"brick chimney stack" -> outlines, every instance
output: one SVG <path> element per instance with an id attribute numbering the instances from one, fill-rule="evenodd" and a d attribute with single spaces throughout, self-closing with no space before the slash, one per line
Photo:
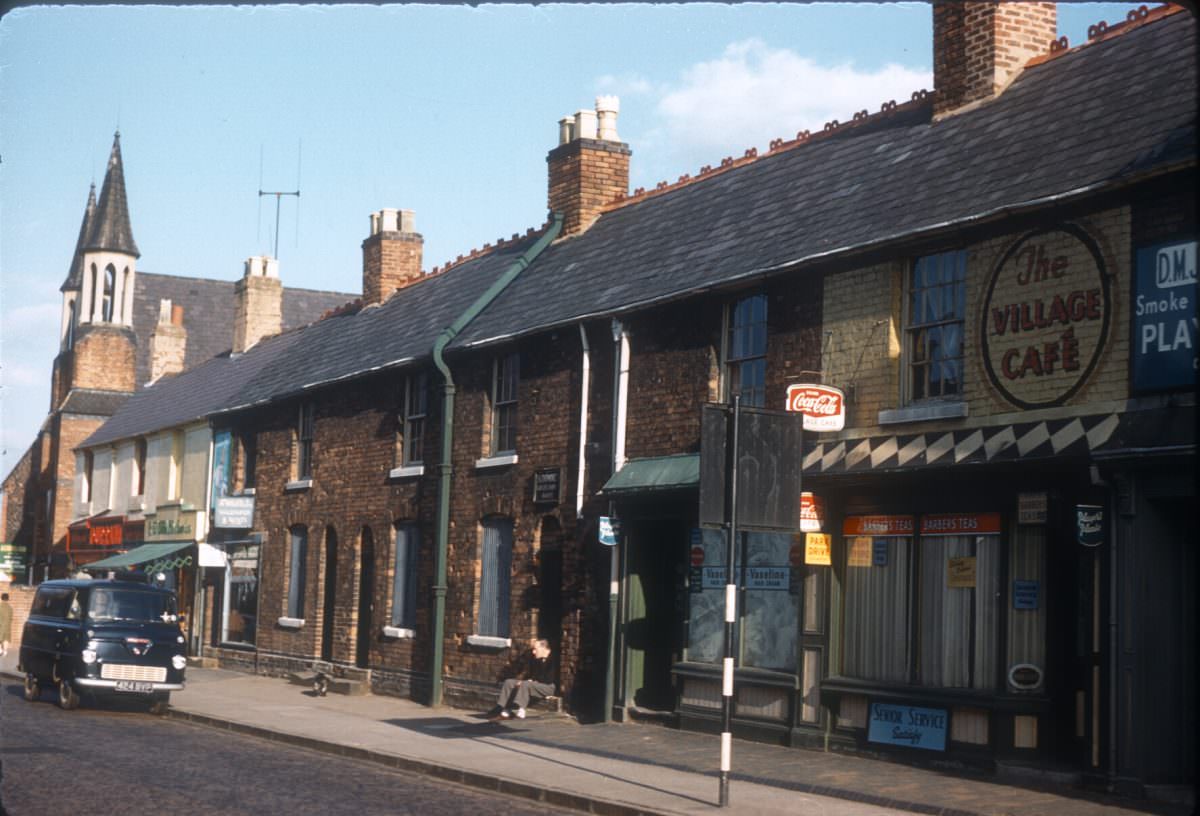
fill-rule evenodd
<path id="1" fill-rule="evenodd" d="M 159 318 L 150 340 L 150 350 L 151 364 L 150 381 L 153 382 L 165 376 L 172 376 L 183 371 L 185 366 L 187 332 L 183 324 L 183 306 L 173 305 L 171 300 L 163 298 L 160 302 Z"/>
<path id="2" fill-rule="evenodd" d="M 582 110 L 559 121 L 559 145 L 548 153 L 548 194 L 549 208 L 564 215 L 562 235 L 567 236 L 584 232 L 599 214 L 603 205 L 628 192 L 631 149 L 617 136 L 618 97 L 602 96 L 596 99 L 595 111 Z"/>
<path id="3" fill-rule="evenodd" d="M 381 304 L 396 290 L 404 287 L 421 278 L 422 268 L 423 237 L 415 231 L 415 218 L 412 210 L 383 209 L 370 216 L 370 235 L 362 242 L 363 262 L 362 288 L 364 304 Z"/>
<path id="4" fill-rule="evenodd" d="M 265 337 L 278 334 L 282 327 L 282 284 L 280 279 L 277 259 L 266 256 L 255 256 L 245 262 L 244 277 L 235 284 L 235 304 L 233 352 L 243 353 Z"/>
<path id="5" fill-rule="evenodd" d="M 1020 72 L 1028 60 L 1049 50 L 1050 42 L 1057 37 L 1056 2 L 998 2 L 934 0 L 933 9 L 935 115 L 951 113 L 969 104 L 991 98 L 1003 90 Z"/>

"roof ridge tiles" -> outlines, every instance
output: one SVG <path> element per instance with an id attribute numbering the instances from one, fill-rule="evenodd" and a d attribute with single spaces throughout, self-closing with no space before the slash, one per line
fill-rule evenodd
<path id="1" fill-rule="evenodd" d="M 1079 46 L 1071 47 L 1067 36 L 1061 36 L 1050 43 L 1048 52 L 1030 59 L 1024 67 L 1029 68 L 1114 38 L 1121 36 L 1145 25 L 1187 10 L 1177 3 L 1168 2 L 1152 8 L 1144 4 L 1128 12 L 1125 20 L 1110 24 L 1102 20 L 1089 26 L 1087 32 L 1088 40 Z"/>
<path id="2" fill-rule="evenodd" d="M 931 103 L 935 92 L 925 89 L 912 92 L 911 99 L 901 104 L 891 100 L 884 102 L 877 113 L 872 114 L 866 109 L 854 113 L 851 120 L 844 122 L 835 119 L 825 123 L 821 130 L 814 132 L 807 130 L 800 130 L 793 139 L 776 138 L 770 141 L 768 151 L 764 154 L 760 154 L 757 147 L 749 147 L 740 158 L 725 156 L 716 167 L 705 165 L 699 169 L 697 175 L 683 174 L 673 183 L 661 181 L 652 189 L 637 187 L 631 195 L 620 195 L 602 207 L 601 212 L 606 213 L 705 180 L 762 159 L 794 149 L 815 140 L 826 138 L 846 130 L 888 118 L 899 112 L 905 112 Z"/>
<path id="3" fill-rule="evenodd" d="M 523 235 L 519 233 L 513 233 L 510 238 L 498 238 L 494 244 L 486 243 L 480 248 L 473 248 L 466 254 L 460 254 L 453 260 L 447 261 L 443 266 L 435 266 L 421 277 L 422 279 L 442 274 L 469 261 L 483 257 L 503 248 L 514 245 L 544 231 L 549 227 L 551 221 L 547 220 L 539 227 L 529 227 Z"/>

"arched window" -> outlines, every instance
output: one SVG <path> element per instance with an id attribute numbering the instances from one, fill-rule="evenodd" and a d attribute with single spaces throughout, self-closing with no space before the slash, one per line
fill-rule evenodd
<path id="1" fill-rule="evenodd" d="M 68 305 L 68 319 L 66 329 L 66 334 L 64 347 L 67 351 L 73 348 L 75 336 L 75 326 L 77 314 L 77 306 L 76 302 L 73 298 Z"/>
<path id="2" fill-rule="evenodd" d="M 103 301 L 102 310 L 102 321 L 111 323 L 113 314 L 115 279 L 116 273 L 114 268 L 111 264 L 106 267 L 104 277 Z"/>
<path id="3" fill-rule="evenodd" d="M 122 278 L 123 285 L 122 286 L 122 303 L 117 305 L 114 311 L 117 313 L 120 322 L 125 322 L 132 323 L 131 315 L 127 316 L 124 311 L 124 301 L 132 301 L 133 272 L 131 268 L 125 267 Z"/>
<path id="4" fill-rule="evenodd" d="M 290 555 L 287 606 L 287 616 L 296 619 L 304 619 L 306 574 L 307 570 L 307 528 L 299 525 L 292 527 L 289 531 Z"/>

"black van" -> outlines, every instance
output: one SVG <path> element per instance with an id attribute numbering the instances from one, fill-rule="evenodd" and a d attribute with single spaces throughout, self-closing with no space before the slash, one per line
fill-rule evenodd
<path id="1" fill-rule="evenodd" d="M 39 699 L 44 684 L 55 687 L 60 707 L 69 710 L 79 705 L 81 695 L 138 695 L 150 703 L 152 713 L 165 712 L 171 691 L 184 688 L 185 640 L 180 629 L 176 598 L 173 592 L 142 583 L 119 580 L 54 580 L 39 585 L 22 636 L 18 669 L 25 673 L 25 698 L 31 702 Z"/>

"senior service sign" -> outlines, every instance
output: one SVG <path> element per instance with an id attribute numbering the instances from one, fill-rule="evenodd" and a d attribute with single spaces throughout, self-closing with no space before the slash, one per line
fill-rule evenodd
<path id="1" fill-rule="evenodd" d="M 1090 236 L 1075 225 L 1067 224 L 1026 235 L 1008 251 L 992 273 L 982 311 L 981 346 L 988 378 L 1010 403 L 1025 409 L 1061 405 L 1084 384 L 1100 360 L 1107 338 L 1111 312 L 1109 279 L 1101 252 Z"/>

